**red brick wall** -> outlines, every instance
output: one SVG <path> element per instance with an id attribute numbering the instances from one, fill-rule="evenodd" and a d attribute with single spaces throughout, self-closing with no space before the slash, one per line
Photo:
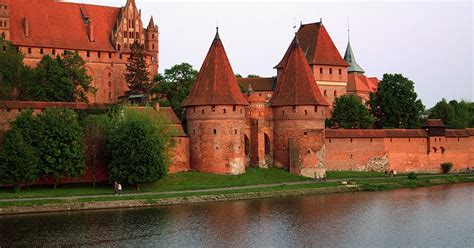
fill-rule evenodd
<path id="1" fill-rule="evenodd" d="M 173 139 L 175 143 L 175 146 L 171 152 L 171 156 L 172 160 L 170 167 L 169 165 L 168 173 L 172 174 L 175 173 L 183 172 L 188 171 L 190 170 L 189 155 L 189 138 L 185 137 L 177 137 Z"/>
<path id="2" fill-rule="evenodd" d="M 219 105 L 214 107 L 208 106 L 203 106 L 189 107 L 186 109 L 187 113 L 187 129 L 190 140 L 190 158 L 191 168 L 203 172 L 221 174 L 240 174 L 245 173 L 244 134 L 245 110 L 243 106 L 235 106 L 235 112 L 232 105 Z"/>

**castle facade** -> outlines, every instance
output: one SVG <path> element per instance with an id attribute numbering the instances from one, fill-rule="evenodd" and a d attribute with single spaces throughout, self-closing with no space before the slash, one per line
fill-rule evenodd
<path id="1" fill-rule="evenodd" d="M 96 94 L 88 98 L 91 103 L 116 103 L 119 99 L 128 89 L 124 75 L 132 44 L 137 41 L 144 46 L 147 53 L 146 59 L 151 77 L 158 73 L 159 33 L 158 28 L 152 17 L 145 29 L 141 17 L 141 12 L 137 7 L 134 0 L 127 0 L 125 6 L 119 8 L 86 4 L 61 2 L 54 0 L 0 0 L 0 36 L 9 41 L 25 55 L 24 64 L 33 67 L 46 55 L 55 56 L 70 52 L 78 52 L 85 62 L 88 73 L 93 79 L 92 84 L 97 90 Z"/>

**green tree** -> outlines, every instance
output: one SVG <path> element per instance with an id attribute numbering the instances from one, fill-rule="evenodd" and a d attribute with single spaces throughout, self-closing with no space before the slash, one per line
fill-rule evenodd
<path id="1" fill-rule="evenodd" d="M 109 164 L 109 177 L 110 181 L 118 181 L 122 183 L 133 184 L 138 191 L 141 183 L 155 182 L 166 175 L 168 166 L 170 161 L 168 153 L 170 146 L 170 137 L 172 133 L 169 129 L 167 119 L 159 113 L 152 114 L 148 111 L 141 112 L 131 109 L 124 109 L 122 113 L 115 116 L 111 130 L 110 130 L 108 147 L 111 153 L 111 161 Z"/>
<path id="2" fill-rule="evenodd" d="M 457 129 L 461 129 L 470 127 L 474 127 L 474 103 L 472 102 L 451 100 L 449 103 L 444 99 L 440 100 L 433 108 L 429 110 L 429 118 L 434 119 L 442 119 L 444 123 L 448 128 Z"/>
<path id="3" fill-rule="evenodd" d="M 73 98 L 77 101 L 85 102 L 88 103 L 88 96 L 91 94 L 95 94 L 97 90 L 93 87 L 92 82 L 92 77 L 87 74 L 86 65 L 85 61 L 82 58 L 77 51 L 73 53 L 66 53 L 61 60 L 67 76 L 74 88 L 74 93 Z"/>
<path id="4" fill-rule="evenodd" d="M 152 92 L 155 93 L 166 96 L 166 101 L 161 101 L 159 102 L 165 106 L 171 106 L 180 119 L 183 120 L 185 119 L 185 114 L 181 105 L 182 102 L 189 94 L 197 77 L 198 72 L 193 69 L 192 65 L 185 63 L 174 65 L 174 66 L 164 71 L 164 74 L 160 74 L 156 76 L 154 80 L 157 83 Z"/>
<path id="5" fill-rule="evenodd" d="M 41 127 L 39 130 L 37 147 L 42 163 L 43 174 L 53 177 L 55 181 L 54 188 L 57 188 L 57 181 L 62 178 L 75 178 L 81 176 L 85 169 L 83 136 L 82 129 L 77 120 L 77 116 L 73 111 L 66 109 L 51 108 L 42 112 L 38 117 Z"/>
<path id="6" fill-rule="evenodd" d="M 338 127 L 352 129 L 357 129 L 361 128 L 365 129 L 371 127 L 373 122 L 373 118 L 370 114 L 368 110 L 364 105 L 360 99 L 360 98 L 354 95 L 344 95 L 336 99 L 335 104 L 330 121 L 331 127 Z"/>
<path id="7" fill-rule="evenodd" d="M 147 65 L 145 59 L 145 51 L 143 45 L 140 45 L 137 41 L 132 44 L 130 56 L 128 60 L 128 64 L 126 66 L 127 70 L 125 74 L 125 78 L 127 82 L 129 89 L 130 90 L 126 92 L 126 96 L 141 94 L 148 95 L 152 85 L 149 78 L 149 73 L 147 69 Z"/>
<path id="8" fill-rule="evenodd" d="M 0 154 L 0 181 L 9 184 L 13 184 L 18 191 L 23 183 L 28 187 L 29 184 L 37 180 L 40 175 L 39 164 L 39 156 L 33 144 L 35 139 L 33 136 L 38 123 L 32 116 L 32 111 L 25 111 L 19 115 L 15 122 L 12 123 L 12 127 L 6 134 L 4 138 L 4 146 L 2 151 Z"/>
<path id="9" fill-rule="evenodd" d="M 109 123 L 109 119 L 107 115 L 89 115 L 83 120 L 83 124 L 85 128 L 84 139 L 85 139 L 87 164 L 91 166 L 93 178 L 93 186 L 95 189 L 96 183 L 96 170 L 99 163 L 107 164 L 109 157 L 109 152 L 107 148 L 107 132 Z"/>
<path id="10" fill-rule="evenodd" d="M 262 78 L 258 75 L 256 74 L 250 74 L 246 77 L 249 78 Z"/>
<path id="11" fill-rule="evenodd" d="M 27 84 L 30 84 L 32 80 L 30 80 L 32 74 L 32 70 L 24 65 L 23 62 L 24 57 L 21 53 L 17 51 L 16 47 L 12 46 L 10 42 L 3 40 L 0 36 L 0 46 L 5 46 L 5 51 L 0 51 L 0 100 L 15 100 L 18 96 L 18 91 L 20 91 L 21 87 Z"/>
<path id="12" fill-rule="evenodd" d="M 400 74 L 384 74 L 382 81 L 379 83 L 377 92 L 371 94 L 369 103 L 371 111 L 375 118 L 375 126 L 379 128 L 420 128 L 422 120 L 421 116 L 424 110 L 424 107 L 421 101 L 416 97 L 418 97 L 414 89 L 414 84 L 412 81 Z"/>

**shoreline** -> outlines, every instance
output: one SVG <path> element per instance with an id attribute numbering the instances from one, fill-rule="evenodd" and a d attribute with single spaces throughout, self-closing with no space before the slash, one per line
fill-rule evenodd
<path id="1" fill-rule="evenodd" d="M 395 185 L 392 183 L 382 183 L 374 184 L 383 187 L 374 189 L 360 184 L 354 185 L 345 185 L 309 188 L 282 190 L 278 190 L 246 192 L 209 192 L 210 194 L 185 195 L 160 198 L 138 199 L 126 199 L 122 200 L 102 201 L 101 200 L 89 202 L 74 202 L 74 198 L 66 202 L 40 205 L 12 206 L 0 207 L 0 216 L 9 216 L 25 214 L 63 212 L 95 210 L 138 208 L 174 205 L 231 201 L 272 198 L 295 196 L 323 194 L 351 192 L 386 191 L 404 188 L 414 188 L 465 183 L 473 183 L 473 181 L 457 182 L 452 182 L 445 180 L 436 180 L 429 184 L 413 187 L 399 184 L 398 187 L 392 187 L 384 188 L 383 185 Z"/>

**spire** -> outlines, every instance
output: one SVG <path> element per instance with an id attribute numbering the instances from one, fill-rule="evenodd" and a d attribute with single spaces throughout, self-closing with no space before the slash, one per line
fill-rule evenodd
<path id="1" fill-rule="evenodd" d="M 216 26 L 216 33 L 214 39 L 215 40 L 220 40 L 219 32 L 219 28 L 220 27 Z"/>
<path id="2" fill-rule="evenodd" d="M 348 40 L 348 43 L 344 58 L 344 60 L 351 66 L 347 69 L 349 73 L 354 72 L 365 73 L 365 72 L 361 66 L 357 63 L 353 52 L 350 44 L 350 40 Z"/>
<path id="3" fill-rule="evenodd" d="M 150 30 L 151 29 L 155 29 L 156 27 L 154 23 L 154 21 L 153 16 L 151 16 L 147 29 Z"/>
<path id="4" fill-rule="evenodd" d="M 200 70 L 196 81 L 188 97 L 183 101 L 182 106 L 224 105 L 241 105 L 246 106 L 248 103 L 241 91 L 234 73 L 217 30 L 215 37 Z"/>
<path id="5" fill-rule="evenodd" d="M 309 65 L 296 37 L 295 36 L 290 47 L 287 62 L 285 65 L 282 73 L 278 80 L 274 95 L 272 99 L 272 106 L 286 106 L 309 105 L 322 105 L 327 106 L 328 104 L 323 97 L 311 72 Z"/>

